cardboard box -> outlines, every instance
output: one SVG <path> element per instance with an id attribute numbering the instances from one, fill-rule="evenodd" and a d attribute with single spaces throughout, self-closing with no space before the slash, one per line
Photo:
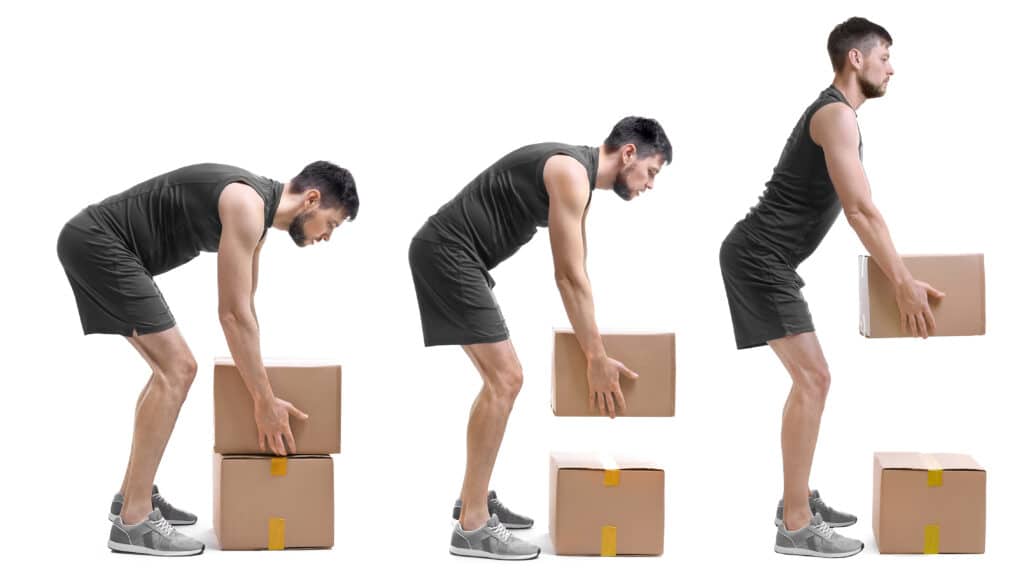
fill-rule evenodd
<path id="1" fill-rule="evenodd" d="M 561 555 L 662 555 L 664 543 L 664 470 L 641 460 L 582 454 L 552 453 L 550 460 L 550 534 L 555 553 Z"/>
<path id="2" fill-rule="evenodd" d="M 675 415 L 675 333 L 606 333 L 602 338 L 608 356 L 619 361 L 639 375 L 637 381 L 621 376 L 620 385 L 627 407 L 626 411 L 617 410 L 617 416 L 645 416 L 670 417 Z M 556 416 L 601 416 L 599 408 L 590 409 L 586 359 L 574 333 L 570 331 L 557 330 L 554 334 L 551 407 Z"/>
<path id="3" fill-rule="evenodd" d="M 333 460 L 330 456 L 298 456 L 286 458 L 274 458 L 262 456 L 229 456 L 214 454 L 214 529 L 222 550 L 243 550 L 301 548 L 331 548 L 334 540 Z"/>
<path id="4" fill-rule="evenodd" d="M 924 554 L 945 553 L 984 553 L 986 517 L 986 472 L 971 456 L 955 454 L 875 453 L 874 458 L 874 483 L 873 528 L 880 553 Z"/>
<path id="5" fill-rule="evenodd" d="M 957 255 L 902 256 L 903 260 L 914 278 L 928 283 L 945 294 L 944 298 L 931 301 L 932 311 L 936 321 L 936 330 L 933 336 L 960 336 L 985 334 L 985 289 L 984 258 L 982 254 Z M 901 330 L 899 312 L 893 287 L 875 260 L 868 256 L 860 256 L 860 333 L 870 338 L 908 337 L 912 335 Z"/>
<path id="6" fill-rule="evenodd" d="M 265 361 L 266 370 L 275 396 L 290 402 L 310 417 L 305 422 L 290 417 L 290 425 L 296 444 L 296 454 L 331 454 L 340 452 L 341 392 L 341 368 L 338 364 Z M 229 359 L 216 359 L 214 370 L 214 406 L 215 452 L 223 454 L 271 454 L 270 450 L 259 450 L 253 400 L 233 362 Z"/>

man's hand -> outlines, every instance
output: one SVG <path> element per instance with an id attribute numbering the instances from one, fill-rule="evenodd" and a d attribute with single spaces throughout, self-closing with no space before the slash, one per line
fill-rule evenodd
<path id="1" fill-rule="evenodd" d="M 899 306 L 901 328 L 904 333 L 908 333 L 915 337 L 927 338 L 929 334 L 934 333 L 936 325 L 929 301 L 929 298 L 941 299 L 946 295 L 923 281 L 911 280 L 896 287 L 898 308 Z"/>
<path id="2" fill-rule="evenodd" d="M 626 409 L 626 403 L 620 387 L 620 376 L 625 376 L 632 379 L 637 379 L 638 375 L 620 362 L 609 357 L 600 357 L 588 362 L 587 374 L 589 387 L 590 408 L 593 412 L 596 403 L 602 416 L 606 414 L 612 418 L 616 418 L 616 402 L 623 413 Z"/>
<path id="3" fill-rule="evenodd" d="M 308 416 L 289 402 L 272 396 L 268 401 L 255 403 L 254 417 L 258 432 L 258 443 L 260 450 L 266 450 L 268 445 L 273 453 L 280 456 L 297 452 L 289 421 L 289 414 L 301 420 L 307 420 Z"/>

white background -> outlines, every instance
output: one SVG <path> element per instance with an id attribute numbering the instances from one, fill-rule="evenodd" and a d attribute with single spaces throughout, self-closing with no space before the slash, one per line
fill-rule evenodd
<path id="1" fill-rule="evenodd" d="M 8 561 L 166 574 L 189 570 L 329 570 L 347 573 L 429 568 L 458 574 L 525 569 L 694 573 L 738 568 L 837 573 L 926 569 L 941 574 L 1013 565 L 1021 520 L 1020 213 L 1019 27 L 1004 3 L 965 3 L 654 3 L 208 3 L 32 3 L 0 14 L 2 172 L 5 188 L 2 301 L 4 391 L 3 538 Z M 330 244 L 299 250 L 284 233 L 273 231 L 263 252 L 257 305 L 265 355 L 338 359 L 344 366 L 343 453 L 336 457 L 336 544 L 333 551 L 207 554 L 190 560 L 159 560 L 110 554 L 106 548 L 108 500 L 120 483 L 129 448 L 134 403 L 149 370 L 119 336 L 82 337 L 74 300 L 55 253 L 57 232 L 79 209 L 158 173 L 201 160 L 232 163 L 284 181 L 315 159 L 330 159 L 354 171 L 363 205 L 358 219 L 339 228 Z M 528 566 L 453 558 L 447 553 L 450 506 L 461 485 L 466 415 L 479 385 L 474 369 L 459 348 L 424 349 L 406 253 L 408 242 L 423 220 L 488 164 L 519 145 L 549 140 L 598 145 L 617 120 L 632 113 L 660 120 L 674 143 L 675 159 L 644 197 L 627 205 L 609 192 L 596 192 L 588 223 L 589 267 L 602 329 L 671 329 L 678 333 L 677 415 L 674 419 L 558 420 L 549 411 L 551 327 L 568 325 L 554 282 L 546 231 L 494 272 L 496 288 L 527 378 L 512 417 L 492 483 L 507 504 L 538 519 L 528 537 L 542 543 L 547 527 L 548 451 L 605 449 L 654 456 L 667 468 L 666 553 L 652 560 L 544 557 Z M 895 74 L 886 96 L 859 109 L 867 173 L 900 252 L 985 252 L 988 290 L 988 336 L 921 341 L 865 340 L 857 332 L 857 238 L 842 219 L 800 272 L 834 379 L 812 478 L 829 503 L 859 514 L 862 522 L 842 532 L 868 541 L 867 551 L 852 560 L 823 563 L 774 555 L 772 514 L 782 486 L 778 430 L 789 379 L 769 349 L 736 352 L 717 260 L 719 241 L 758 198 L 795 120 L 832 78 L 824 43 L 833 25 L 854 14 L 870 17 L 892 32 Z M 984 556 L 879 557 L 871 531 L 871 452 L 890 450 L 969 452 L 988 469 L 988 551 Z M 215 255 L 206 255 L 157 279 L 201 367 L 156 479 L 169 500 L 201 515 L 189 532 L 211 543 L 212 358 L 228 352 L 216 315 Z"/>

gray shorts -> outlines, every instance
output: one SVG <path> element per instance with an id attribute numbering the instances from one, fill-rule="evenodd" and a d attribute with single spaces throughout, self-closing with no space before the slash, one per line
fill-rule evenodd
<path id="1" fill-rule="evenodd" d="M 174 327 L 175 320 L 152 276 L 145 268 L 140 259 L 123 241 L 93 218 L 86 209 L 69 221 L 60 232 L 57 245 L 58 256 L 73 290 L 84 334 L 101 333 L 126 336 L 159 332 Z"/>
<path id="2" fill-rule="evenodd" d="M 742 349 L 765 345 L 769 341 L 790 335 L 814 331 L 811 315 L 801 292 L 804 282 L 792 267 L 777 254 L 750 241 L 729 235 L 720 247 L 720 265 L 732 320 L 737 348 Z"/>
<path id="3" fill-rule="evenodd" d="M 508 329 L 492 291 L 494 282 L 487 270 L 469 249 L 459 245 L 413 238 L 409 250 L 409 260 L 419 307 L 425 346 L 446 345 L 461 345 L 498 342 L 509 339 Z"/>

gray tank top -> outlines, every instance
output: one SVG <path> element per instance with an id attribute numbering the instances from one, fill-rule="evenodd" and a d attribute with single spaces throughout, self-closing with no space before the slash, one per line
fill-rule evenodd
<path id="1" fill-rule="evenodd" d="M 841 212 L 841 205 L 827 171 L 823 149 L 812 140 L 810 134 L 811 117 L 822 107 L 832 103 L 850 104 L 835 86 L 828 86 L 805 111 L 791 133 L 771 178 L 766 184 L 766 189 L 758 203 L 734 228 L 734 232 L 782 256 L 793 268 L 814 252 Z M 862 155 L 862 141 L 859 146 Z"/>
<path id="2" fill-rule="evenodd" d="M 249 185 L 263 198 L 265 205 L 264 234 L 271 225 L 283 191 L 283 184 L 236 167 L 217 164 L 199 164 L 182 168 L 153 178 L 86 208 L 85 212 L 125 244 L 127 248 L 139 257 L 143 265 L 151 274 L 156 275 L 182 265 L 197 256 L 201 251 L 214 252 L 218 250 L 222 226 L 219 216 L 218 203 L 220 194 L 229 183 L 240 182 Z"/>
<path id="3" fill-rule="evenodd" d="M 567 155 L 579 161 L 586 169 L 589 179 L 591 195 L 596 185 L 598 158 L 598 148 L 555 143 L 544 143 L 526 146 L 510 153 L 482 172 L 457 195 L 437 211 L 415 236 L 428 241 L 457 244 L 470 250 L 488 271 L 513 254 L 533 237 L 537 228 L 548 226 L 549 198 L 543 179 L 543 172 L 546 161 L 554 155 Z"/>

